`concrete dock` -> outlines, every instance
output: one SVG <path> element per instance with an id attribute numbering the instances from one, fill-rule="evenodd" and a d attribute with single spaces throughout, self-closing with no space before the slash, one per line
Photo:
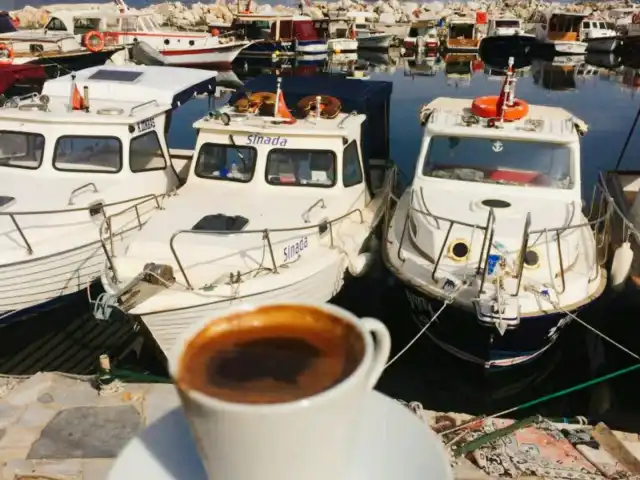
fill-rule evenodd
<path id="1" fill-rule="evenodd" d="M 0 377 L 0 480 L 103 480 L 121 449 L 144 428 L 180 404 L 173 386 L 169 384 L 124 384 L 117 382 L 100 392 L 93 386 L 93 377 L 79 377 L 53 373 L 39 373 L 28 378 Z M 475 480 L 491 478 L 465 459 L 455 465 L 456 479 Z M 637 434 L 615 433 L 638 458 L 640 454 L 640 440 Z M 436 412 L 421 411 L 420 416 L 426 424 L 432 423 Z M 469 416 L 446 414 L 464 422 Z"/>

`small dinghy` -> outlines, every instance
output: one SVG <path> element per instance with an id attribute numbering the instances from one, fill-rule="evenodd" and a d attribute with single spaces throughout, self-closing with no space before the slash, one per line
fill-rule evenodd
<path id="1" fill-rule="evenodd" d="M 321 302 L 330 300 L 342 287 L 346 275 L 361 276 L 371 263 L 376 243 L 372 235 L 383 214 L 396 170 L 390 169 L 388 135 L 391 83 L 332 77 L 277 78 L 268 74 L 248 82 L 221 110 L 213 112 L 193 125 L 199 131 L 192 168 L 186 185 L 142 228 L 124 254 L 110 259 L 101 280 L 108 296 L 101 299 L 103 316 L 114 306 L 142 319 L 163 351 L 167 352 L 181 332 L 203 316 L 211 316 L 236 303 L 294 299 Z"/>
<path id="2" fill-rule="evenodd" d="M 130 235 L 144 224 L 151 214 L 161 208 L 164 196 L 182 184 L 177 171 L 185 172 L 189 160 L 170 158 L 165 136 L 173 109 L 187 101 L 197 93 L 213 93 L 215 89 L 215 72 L 167 67 L 93 67 L 44 83 L 43 94 L 2 100 L 0 111 L 0 168 L 2 179 L 0 190 L 0 326 L 23 316 L 28 308 L 55 300 L 83 289 L 101 273 L 105 259 L 103 247 L 113 256 L 125 245 Z M 110 242 L 101 245 L 100 235 L 106 231 Z"/>
<path id="3" fill-rule="evenodd" d="M 590 222 L 582 212 L 580 137 L 587 127 L 565 109 L 530 104 L 514 97 L 515 79 L 511 63 L 500 95 L 474 99 L 438 98 L 422 108 L 421 117 L 425 130 L 415 178 L 399 201 L 386 231 L 383 252 L 386 265 L 404 283 L 414 319 L 430 338 L 452 354 L 486 368 L 505 367 L 535 359 L 555 341 L 561 328 L 572 319 L 571 315 L 598 297 L 606 286 L 606 275 L 602 269 L 592 226 L 604 222 L 604 215 Z"/>

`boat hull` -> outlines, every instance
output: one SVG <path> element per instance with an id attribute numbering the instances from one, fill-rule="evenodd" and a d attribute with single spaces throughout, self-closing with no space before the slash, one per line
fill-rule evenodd
<path id="1" fill-rule="evenodd" d="M 334 53 L 338 53 L 353 52 L 357 51 L 358 47 L 358 41 L 354 39 L 339 38 L 341 39 L 330 39 L 327 43 L 327 48 L 329 52 Z"/>
<path id="2" fill-rule="evenodd" d="M 297 40 L 295 44 L 295 53 L 299 54 L 316 55 L 322 54 L 326 54 L 328 50 L 327 43 L 323 40 Z"/>
<path id="3" fill-rule="evenodd" d="M 41 65 L 44 69 L 45 73 L 48 78 L 55 78 L 61 75 L 65 75 L 71 71 L 75 71 L 93 67 L 103 65 L 117 52 L 125 47 L 119 48 L 105 49 L 99 52 L 94 53 L 87 50 L 83 50 L 75 52 L 70 52 L 54 56 L 49 56 L 40 58 L 36 57 L 14 60 L 14 64 L 26 64 Z"/>
<path id="4" fill-rule="evenodd" d="M 603 52 L 610 53 L 615 51 L 619 47 L 621 40 L 619 37 L 615 36 L 613 37 L 607 37 L 590 39 L 586 40 L 587 45 L 585 50 L 588 52 Z"/>
<path id="5" fill-rule="evenodd" d="M 361 37 L 357 39 L 358 44 L 358 48 L 383 49 L 389 49 L 393 40 L 395 36 L 391 34 L 381 34 L 377 35 L 373 35 L 368 37 Z"/>
<path id="6" fill-rule="evenodd" d="M 209 65 L 229 66 L 246 46 L 244 43 L 233 43 L 233 44 L 197 49 L 193 48 L 189 49 L 173 49 L 162 50 L 159 52 L 162 56 L 166 65 L 173 66 L 186 66 Z"/>
<path id="7" fill-rule="evenodd" d="M 291 56 L 295 55 L 295 50 L 293 42 L 275 41 L 259 41 L 251 44 L 241 51 L 239 57 L 270 57 L 276 54 L 279 56 Z"/>
<path id="8" fill-rule="evenodd" d="M 502 35 L 500 36 L 489 36 L 482 39 L 480 43 L 479 50 L 480 54 L 483 58 L 496 56 L 501 57 L 508 57 L 512 56 L 517 58 L 529 56 L 535 47 L 536 41 L 535 37 L 531 35 L 510 35 L 506 36 Z"/>
<path id="9" fill-rule="evenodd" d="M 344 258 L 340 256 L 336 256 L 321 269 L 308 276 L 302 278 L 298 276 L 286 286 L 267 291 L 249 292 L 245 295 L 240 295 L 230 300 L 221 300 L 213 295 L 208 299 L 203 295 L 192 295 L 193 305 L 164 310 L 160 312 L 144 312 L 137 315 L 145 324 L 161 349 L 165 354 L 170 351 L 178 337 L 195 322 L 205 317 L 214 318 L 229 307 L 244 303 L 255 303 L 285 301 L 293 299 L 308 302 L 326 302 L 332 299 L 340 290 L 344 282 L 346 268 Z M 112 290 L 111 284 L 103 277 L 102 282 L 107 292 Z"/>
<path id="10" fill-rule="evenodd" d="M 445 308 L 425 332 L 432 341 L 455 356 L 478 365 L 486 369 L 497 371 L 510 367 L 525 364 L 539 357 L 555 342 L 563 328 L 570 323 L 571 317 L 562 312 L 530 317 L 522 317 L 518 326 L 505 331 L 503 335 L 493 326 L 481 324 L 475 312 L 458 307 L 455 302 Z M 442 308 L 443 302 L 425 295 L 416 289 L 406 285 L 405 289 L 413 319 L 420 330 L 431 320 L 432 316 Z"/>

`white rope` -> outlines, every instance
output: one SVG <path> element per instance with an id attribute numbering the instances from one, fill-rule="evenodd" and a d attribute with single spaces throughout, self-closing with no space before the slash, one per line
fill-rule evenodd
<path id="1" fill-rule="evenodd" d="M 111 383 L 102 385 L 99 386 L 99 396 L 111 396 L 120 393 L 124 390 L 124 383 L 118 379 L 114 379 Z"/>
<path id="2" fill-rule="evenodd" d="M 605 340 L 606 340 L 623 351 L 627 353 L 639 361 L 640 361 L 640 356 L 625 347 L 580 319 L 575 315 L 568 311 L 563 308 L 555 302 L 549 297 L 541 294 L 532 289 L 528 289 L 535 295 L 539 298 L 545 300 L 550 304 L 556 309 L 571 317 L 574 321 L 575 320 Z"/>
<path id="3" fill-rule="evenodd" d="M 385 369 L 389 367 L 392 364 L 406 352 L 426 331 L 429 327 L 438 317 L 444 310 L 448 305 L 452 303 L 454 299 L 467 284 L 464 282 L 459 285 L 457 290 L 450 295 L 444 302 L 440 309 L 434 314 L 430 320 L 417 334 L 404 348 L 385 365 Z"/>

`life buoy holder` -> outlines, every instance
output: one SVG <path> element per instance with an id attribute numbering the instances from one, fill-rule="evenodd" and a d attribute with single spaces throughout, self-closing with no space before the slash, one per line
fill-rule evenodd
<path id="1" fill-rule="evenodd" d="M 515 121 L 523 118 L 528 114 L 529 106 L 527 102 L 516 98 L 511 106 L 505 105 L 500 107 L 500 96 L 484 96 L 476 98 L 472 103 L 471 110 L 472 114 L 482 118 L 499 119 L 501 118 L 506 121 Z"/>
<path id="2" fill-rule="evenodd" d="M 247 97 L 240 98 L 235 104 L 236 110 L 241 113 L 255 113 L 260 111 L 265 106 L 275 107 L 276 94 L 271 92 L 256 92 Z"/>
<path id="3" fill-rule="evenodd" d="M 0 52 L 5 51 L 6 51 L 6 56 L 0 56 L 0 64 L 8 64 L 13 62 L 14 56 L 14 51 L 12 47 L 6 44 L 2 43 L 1 45 L 0 43 Z"/>
<path id="4" fill-rule="evenodd" d="M 88 50 L 93 53 L 97 53 L 102 51 L 105 46 L 105 39 L 104 35 L 100 32 L 96 31 L 91 31 L 86 33 L 83 37 L 83 43 Z"/>
<path id="5" fill-rule="evenodd" d="M 319 117 L 324 118 L 333 119 L 341 112 L 341 101 L 335 97 L 324 95 L 320 95 L 320 108 Z M 316 111 L 317 105 L 317 96 L 311 95 L 301 99 L 297 105 L 298 109 L 305 117 L 310 114 L 319 115 Z"/>

